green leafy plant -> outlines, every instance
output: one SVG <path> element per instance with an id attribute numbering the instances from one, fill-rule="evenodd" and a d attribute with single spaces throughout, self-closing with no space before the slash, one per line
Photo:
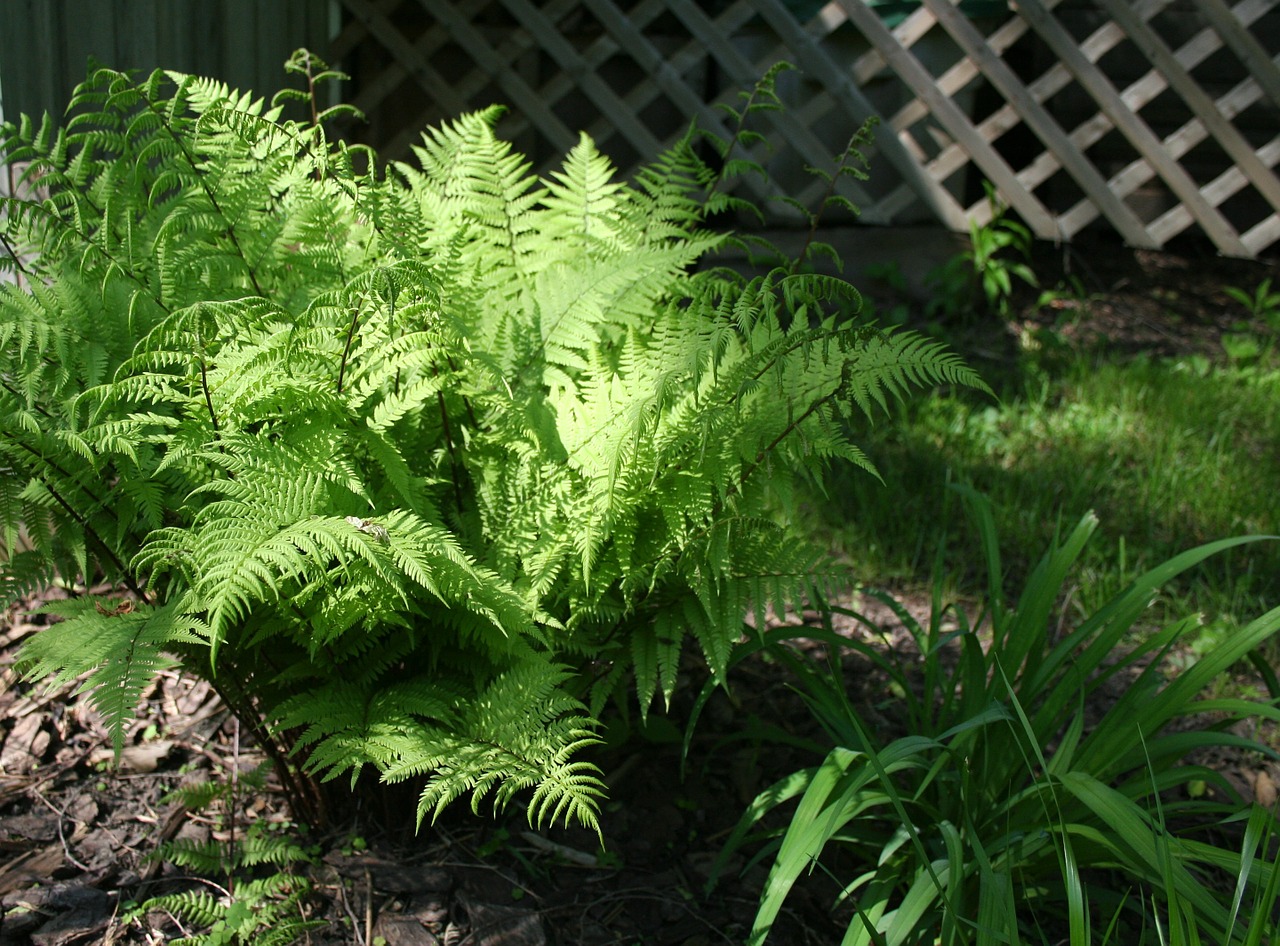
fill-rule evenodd
<path id="1" fill-rule="evenodd" d="M 1275 345 L 1275 334 L 1280 331 L 1280 290 L 1272 290 L 1272 280 L 1268 277 L 1260 282 L 1252 294 L 1236 287 L 1225 287 L 1224 292 L 1245 308 L 1251 321 L 1238 323 L 1233 332 L 1223 334 L 1221 340 L 1224 351 L 1231 365 L 1252 373 L 1265 372 L 1272 367 L 1272 355 Z M 1267 327 L 1259 332 L 1259 322 Z"/>
<path id="2" fill-rule="evenodd" d="M 969 246 L 931 273 L 927 280 L 936 292 L 926 307 L 932 317 L 968 318 L 980 314 L 984 309 L 1003 318 L 1008 315 L 1015 279 L 1033 288 L 1038 286 L 1038 281 L 1030 265 L 1031 233 L 1025 225 L 1009 217 L 1007 208 L 999 200 L 992 185 L 985 183 L 991 215 L 986 224 L 971 219 Z"/>
<path id="3" fill-rule="evenodd" d="M 262 790 L 265 782 L 264 766 L 227 778 L 193 783 L 171 794 L 164 801 L 180 803 L 193 813 L 213 811 L 215 831 L 227 835 L 200 841 L 178 839 L 161 843 L 151 856 L 192 872 L 180 880 L 188 884 L 187 889 L 150 898 L 129 912 L 130 921 L 142 922 L 150 914 L 162 914 L 200 926 L 202 931 L 182 935 L 167 942 L 189 946 L 284 946 L 298 942 L 308 931 L 325 925 L 324 921 L 306 919 L 303 906 L 311 885 L 293 869 L 310 859 L 304 847 L 258 820 L 237 833 L 238 802 L 243 790 Z"/>
<path id="4" fill-rule="evenodd" d="M 1240 849 L 1221 846 L 1210 828 L 1236 818 L 1241 802 L 1225 777 L 1187 757 L 1212 748 L 1275 754 L 1229 727 L 1244 717 L 1280 718 L 1276 707 L 1237 698 L 1202 698 L 1209 683 L 1280 630 L 1280 609 L 1268 612 L 1168 679 L 1161 670 L 1162 659 L 1196 621 L 1193 617 L 1147 633 L 1137 623 L 1161 584 L 1208 557 L 1249 539 L 1223 540 L 1189 551 L 1151 570 L 1071 629 L 1055 618 L 1070 571 L 1097 525 L 1088 515 L 1050 547 L 1012 604 L 1004 595 L 997 539 L 987 500 L 969 494 L 989 577 L 986 611 L 976 619 L 944 602 L 940 569 L 927 625 L 888 594 L 867 592 L 892 610 L 914 640 L 918 653 L 878 647 L 835 631 L 835 620 L 852 621 L 877 634 L 877 624 L 854 609 L 830 607 L 825 631 L 782 627 L 742 646 L 735 660 L 764 647 L 795 672 L 801 692 L 834 745 L 820 764 L 788 776 L 758 795 L 727 842 L 719 864 L 749 841 L 765 842 L 755 860 L 773 858 L 750 941 L 762 943 L 799 875 L 843 852 L 840 895 L 853 909 L 845 944 L 942 944 L 1099 941 L 1252 943 L 1275 898 L 1275 873 L 1256 859 L 1263 835 L 1275 830 L 1272 814 L 1256 810 Z M 894 696 L 884 712 L 899 711 L 902 736 L 891 738 L 848 701 L 837 658 L 828 667 L 783 645 L 798 636 L 815 637 L 834 655 L 851 648 L 870 660 Z M 771 812 L 796 803 L 783 828 L 764 828 Z M 1238 911 L 1246 893 L 1257 904 L 1252 922 Z M 1219 894 L 1218 885 L 1234 883 L 1238 892 L 1232 903 Z M 1213 720 L 1196 728 L 1187 720 Z"/>
<path id="5" fill-rule="evenodd" d="M 1232 286 L 1223 288 L 1226 294 L 1245 308 L 1251 318 L 1261 321 L 1274 331 L 1280 331 L 1280 290 L 1273 290 L 1271 277 L 1267 277 L 1261 281 L 1252 294 L 1241 288 Z"/>
<path id="6" fill-rule="evenodd" d="M 816 208 L 811 209 L 793 198 L 784 195 L 778 199 L 799 212 L 808 225 L 805 241 L 791 267 L 793 272 L 800 272 L 813 265 L 818 258 L 825 258 L 840 270 L 843 263 L 832 244 L 818 239 L 819 229 L 825 215 L 833 208 L 840 208 L 856 216 L 859 210 L 850 200 L 836 191 L 841 178 L 850 178 L 856 181 L 868 180 L 868 162 L 862 150 L 871 144 L 876 121 L 874 117 L 866 120 L 852 135 L 842 152 L 835 158 L 833 170 L 806 166 L 806 172 L 822 181 L 825 186 Z"/>
<path id="7" fill-rule="evenodd" d="M 272 756 L 300 817 L 322 821 L 330 798 L 314 780 L 423 780 L 418 821 L 463 795 L 504 805 L 526 788 L 531 822 L 572 819 L 594 826 L 603 784 L 580 752 L 597 741 L 595 715 L 633 680 L 642 712 L 673 691 L 681 646 L 692 639 L 716 673 L 723 671 L 746 609 L 808 594 L 822 556 L 785 524 L 790 485 L 837 457 L 870 468 L 846 426 L 923 384 L 982 382 L 940 344 L 832 314 L 857 294 L 842 280 L 777 270 L 751 278 L 698 264 L 727 238 L 703 230 L 704 214 L 721 203 L 720 179 L 695 155 L 693 133 L 625 185 L 586 136 L 544 180 L 493 131 L 497 108 L 425 132 L 415 162 L 378 171 L 376 155 L 327 141 L 321 123 L 286 121 L 274 106 L 201 78 L 159 71 L 140 81 L 103 68 L 76 92 L 66 130 L 24 120 L 0 136 L 0 153 L 47 197 L 3 202 L 3 234 L 21 284 L 0 288 L 0 524 L 7 556 L 0 578 L 8 600 L 58 581 L 77 593 L 45 610 L 56 621 L 23 647 L 21 665 L 31 678 L 86 679 L 118 745 L 143 686 L 170 663 L 208 679 Z M 122 589 L 105 597 L 82 592 L 102 579 Z M 304 74 L 324 65 L 300 54 Z"/>

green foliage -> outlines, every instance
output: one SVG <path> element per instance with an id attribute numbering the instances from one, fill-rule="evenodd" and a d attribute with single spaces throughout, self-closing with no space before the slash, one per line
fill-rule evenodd
<path id="1" fill-rule="evenodd" d="M 1223 334 L 1221 339 L 1224 351 L 1231 364 L 1245 372 L 1256 371 L 1265 372 L 1274 368 L 1274 355 L 1276 336 L 1280 331 L 1280 290 L 1272 290 L 1272 281 L 1269 277 L 1262 280 L 1252 294 L 1233 286 L 1225 287 L 1223 292 L 1246 309 L 1250 321 L 1237 322 L 1233 332 Z"/>
<path id="2" fill-rule="evenodd" d="M 167 941 L 188 946 L 290 946 L 325 922 L 306 919 L 302 906 L 311 889 L 308 881 L 292 872 L 297 865 L 310 859 L 304 847 L 261 822 L 252 823 L 237 836 L 236 807 L 243 787 L 262 788 L 262 767 L 230 778 L 193 783 L 172 793 L 165 801 L 179 801 L 195 813 L 216 807 L 215 823 L 230 839 L 197 841 L 178 839 L 161 843 L 150 856 L 192 872 L 198 886 L 149 898 L 128 912 L 130 921 L 140 921 L 150 913 L 163 913 L 205 929 Z"/>
<path id="3" fill-rule="evenodd" d="M 1251 318 L 1263 322 L 1274 331 L 1280 331 L 1280 290 L 1272 290 L 1272 281 L 1270 277 L 1262 280 L 1252 294 L 1238 287 L 1224 287 L 1224 292 L 1232 299 L 1244 307 Z"/>
<path id="4" fill-rule="evenodd" d="M 420 819 L 463 794 L 504 803 L 527 787 L 531 823 L 563 818 L 594 825 L 602 781 L 577 755 L 596 740 L 594 714 L 631 679 L 642 709 L 672 692 L 680 648 L 692 639 L 716 674 L 723 672 L 747 607 L 791 602 L 811 591 L 821 556 L 785 524 L 792 484 L 839 458 L 871 468 L 850 437 L 850 420 L 875 414 L 916 386 L 982 383 L 952 353 L 916 335 L 883 331 L 837 314 L 857 294 L 838 279 L 776 271 L 749 278 L 697 265 L 725 239 L 700 225 L 724 197 L 687 137 L 626 185 L 586 136 L 545 180 L 493 132 L 497 109 L 468 115 L 424 134 L 415 161 L 378 172 L 376 158 L 327 141 L 321 125 L 279 120 L 279 107 L 197 77 L 158 72 L 140 81 L 103 68 L 78 89 L 65 130 L 24 120 L 0 135 L 0 151 L 42 196 L 3 202 L 3 234 L 20 284 L 0 288 L 0 519 L 8 558 L 1 573 L 8 601 L 50 583 L 123 585 L 127 604 L 85 596 L 49 609 L 61 620 L 25 645 L 21 665 L 31 677 L 86 678 L 117 742 L 145 679 L 170 661 L 207 678 L 273 754 L 303 816 L 319 817 L 295 772 L 356 781 L 367 766 L 385 781 L 425 777 Z M 301 53 L 290 64 L 313 85 L 324 65 Z"/>
<path id="5" fill-rule="evenodd" d="M 1249 539 L 1223 540 L 1189 551 L 1137 578 L 1128 588 L 1066 630 L 1055 618 L 1072 568 L 1097 525 L 1089 515 L 1052 544 L 1013 603 L 1002 592 L 1002 569 L 993 519 L 985 498 L 969 495 L 990 584 L 984 613 L 974 620 L 960 607 L 945 604 L 940 573 L 927 626 L 888 594 L 869 593 L 893 612 L 912 637 L 919 656 L 839 634 L 831 623 L 816 635 L 788 626 L 741 647 L 740 657 L 764 647 L 796 673 L 803 695 L 834 745 L 819 765 L 790 775 L 758 795 L 729 840 L 721 860 L 750 840 L 772 810 L 796 802 L 786 827 L 755 834 L 773 861 L 750 939 L 762 943 L 799 874 L 845 850 L 856 859 L 838 878 L 854 911 L 844 942 L 852 944 L 940 944 L 1052 942 L 1069 929 L 1070 941 L 1155 942 L 1252 942 L 1275 900 L 1275 877 L 1259 839 L 1275 829 L 1274 815 L 1255 808 L 1241 848 L 1224 847 L 1206 827 L 1233 821 L 1241 803 L 1223 775 L 1192 760 L 1191 754 L 1217 749 L 1275 754 L 1230 727 L 1244 717 L 1280 718 L 1276 707 L 1242 699 L 1202 697 L 1207 685 L 1280 629 L 1280 609 L 1270 611 L 1168 679 L 1160 667 L 1195 618 L 1142 634 L 1135 625 L 1162 584 L 1199 561 Z M 848 700 L 837 660 L 827 667 L 784 646 L 790 638 L 819 638 L 833 654 L 852 648 L 872 662 L 895 695 L 903 735 L 891 739 Z M 855 610 L 831 607 L 827 616 L 881 633 L 875 623 Z M 1252 919 L 1237 911 L 1246 894 L 1256 903 Z M 1219 892 L 1228 883 L 1237 887 L 1234 903 Z"/>
<path id="6" fill-rule="evenodd" d="M 820 224 L 826 212 L 833 208 L 841 208 L 854 215 L 858 213 L 857 207 L 836 190 L 841 177 L 848 177 L 860 182 L 869 179 L 866 170 L 868 163 L 862 150 L 871 144 L 876 120 L 874 116 L 867 119 L 851 137 L 843 151 L 836 158 L 834 172 L 821 168 L 807 167 L 806 171 L 822 180 L 826 186 L 816 209 L 810 209 L 798 201 L 784 195 L 778 199 L 798 211 L 809 226 L 806 240 L 797 258 L 792 265 L 792 271 L 799 272 L 816 257 L 824 257 L 840 269 L 842 263 L 836 250 L 827 242 L 817 239 Z"/>
<path id="7" fill-rule="evenodd" d="M 1007 316 L 1015 279 L 1035 288 L 1039 283 L 1030 266 L 1031 233 L 1024 224 L 1009 218 L 1007 208 L 999 202 L 992 185 L 985 182 L 991 217 L 986 225 L 970 220 L 970 246 L 932 272 L 929 277 L 935 293 L 928 305 L 928 313 L 933 317 L 968 318 L 986 311 L 1002 317 Z"/>

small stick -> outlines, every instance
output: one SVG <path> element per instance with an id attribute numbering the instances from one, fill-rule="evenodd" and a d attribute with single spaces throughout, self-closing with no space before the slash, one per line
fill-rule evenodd
<path id="1" fill-rule="evenodd" d="M 373 888 L 370 868 L 366 866 L 364 872 L 366 891 L 365 920 L 365 943 L 373 943 Z"/>

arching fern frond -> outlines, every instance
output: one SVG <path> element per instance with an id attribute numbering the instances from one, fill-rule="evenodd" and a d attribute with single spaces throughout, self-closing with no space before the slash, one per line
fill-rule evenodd
<path id="1" fill-rule="evenodd" d="M 451 730 L 435 734 L 419 728 L 387 744 L 395 761 L 385 769 L 384 779 L 394 782 L 429 773 L 428 782 L 418 801 L 418 820 L 437 817 L 445 806 L 464 794 L 471 794 L 474 812 L 491 792 L 494 806 L 501 810 L 522 790 L 534 789 L 528 808 L 529 823 L 537 826 L 571 819 L 599 831 L 597 809 L 605 790 L 594 765 L 571 760 L 578 752 L 600 741 L 594 732 L 594 722 L 584 714 L 581 704 L 561 689 L 571 676 L 563 669 L 538 662 L 521 663 L 496 678 L 459 709 Z"/>
<path id="2" fill-rule="evenodd" d="M 119 599 L 83 598 L 46 605 L 41 611 L 62 619 L 32 638 L 23 648 L 18 668 L 28 679 L 47 679 L 54 688 L 86 675 L 78 692 L 89 692 L 92 705 L 102 714 L 117 755 L 123 748 L 125 727 L 134 714 L 142 692 L 161 671 L 175 664 L 174 655 L 193 646 L 202 647 L 207 644 L 208 630 L 200 620 L 174 605 L 155 607 Z"/>

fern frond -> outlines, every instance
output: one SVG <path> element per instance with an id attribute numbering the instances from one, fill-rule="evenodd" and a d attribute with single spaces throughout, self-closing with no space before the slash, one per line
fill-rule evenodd
<path id="1" fill-rule="evenodd" d="M 306 850 L 300 845 L 280 835 L 270 833 L 262 829 L 261 823 L 254 823 L 238 842 L 236 849 L 237 867 L 254 867 L 264 865 L 273 865 L 279 867 L 286 867 L 307 860 L 308 856 Z M 240 896 L 246 896 L 245 888 L 241 887 L 237 890 Z M 270 892 L 278 893 L 281 887 L 275 886 Z"/>
<path id="2" fill-rule="evenodd" d="M 538 661 L 519 664 L 493 680 L 476 696 L 457 708 L 457 717 L 448 731 L 410 730 L 388 744 L 396 760 L 385 768 L 384 779 L 393 782 L 425 774 L 431 774 L 418 805 L 419 824 L 430 813 L 433 819 L 452 801 L 470 792 L 474 811 L 489 793 L 500 810 L 521 790 L 534 789 L 528 808 L 529 823 L 538 825 L 570 818 L 599 831 L 596 811 L 604 790 L 596 768 L 588 763 L 569 761 L 575 753 L 600 741 L 579 702 L 560 689 L 569 677 L 564 670 Z"/>
<path id="3" fill-rule="evenodd" d="M 103 715 L 117 757 L 123 747 L 126 723 L 133 715 L 143 691 L 161 671 L 175 665 L 174 653 L 190 647 L 202 648 L 208 644 L 209 631 L 200 620 L 171 604 L 158 607 L 126 601 L 88 597 L 46 605 L 41 612 L 62 618 L 24 643 L 18 655 L 18 668 L 28 679 L 47 679 L 54 688 L 84 676 L 77 692 L 90 692 L 90 703 Z"/>
<path id="4" fill-rule="evenodd" d="M 958 355 L 948 350 L 944 343 L 911 332 L 893 335 L 877 333 L 865 339 L 844 371 L 841 394 L 853 402 L 867 417 L 873 414 L 873 403 L 887 412 L 888 408 L 886 395 L 899 399 L 905 398 L 911 388 L 945 383 L 972 387 L 990 393 L 989 389 L 978 374 L 966 365 Z"/>
<path id="5" fill-rule="evenodd" d="M 451 723 L 460 694 L 446 686 L 419 679 L 377 687 L 370 684 L 337 679 L 286 700 L 278 707 L 273 725 L 278 732 L 295 732 L 294 752 L 306 752 L 305 768 L 327 780 L 349 772 L 353 786 L 365 764 L 384 770 L 392 762 L 395 753 L 388 747 L 415 731 L 435 730 L 439 725 Z"/>
<path id="6" fill-rule="evenodd" d="M 203 840 L 198 840 L 187 838 L 177 838 L 158 845 L 149 856 L 152 859 L 165 860 L 185 869 L 201 875 L 215 877 L 226 872 L 227 866 L 227 847 L 224 842 L 211 838 Z"/>
<path id="7" fill-rule="evenodd" d="M 66 128 L 25 118 L 0 130 L 0 159 L 28 165 L 22 184 L 36 196 L 0 198 L 0 236 L 23 254 L 19 282 L 0 289 L 0 590 L 9 598 L 57 579 L 124 584 L 133 610 L 99 600 L 54 606 L 61 618 L 23 650 L 26 672 L 60 682 L 85 677 L 118 742 L 142 685 L 172 658 L 199 675 L 221 674 L 245 712 L 262 712 L 305 772 L 326 779 L 372 767 L 387 779 L 424 778 L 420 819 L 463 795 L 501 805 L 527 790 L 532 822 L 575 818 L 594 826 L 601 782 L 578 755 L 594 741 L 595 720 L 568 694 L 589 691 L 593 706 L 632 676 L 645 714 L 659 691 L 670 702 L 682 647 L 691 639 L 718 674 L 750 608 L 786 608 L 823 579 L 823 559 L 786 525 L 790 483 L 841 457 L 870 469 L 851 424 L 928 385 L 982 383 L 938 343 L 858 322 L 858 293 L 842 281 L 781 267 L 751 278 L 706 263 L 727 238 L 702 229 L 710 214 L 749 204 L 726 193 L 733 173 L 753 174 L 766 143 L 753 118 L 778 107 L 779 65 L 730 110 L 732 129 L 712 140 L 720 171 L 699 159 L 693 130 L 628 184 L 586 135 L 544 179 L 495 132 L 500 109 L 468 114 L 424 134 L 413 163 L 365 169 L 319 125 L 282 120 L 281 105 L 306 94 L 289 90 L 271 101 L 199 76 L 95 70 L 76 92 Z M 301 51 L 288 67 L 313 81 L 331 70 Z M 855 176 L 857 135 L 826 182 Z"/>
<path id="8" fill-rule="evenodd" d="M 196 925 L 207 927 L 212 927 L 225 916 L 228 906 L 206 889 L 197 889 L 150 898 L 144 905 L 146 909 L 170 912 Z"/>

